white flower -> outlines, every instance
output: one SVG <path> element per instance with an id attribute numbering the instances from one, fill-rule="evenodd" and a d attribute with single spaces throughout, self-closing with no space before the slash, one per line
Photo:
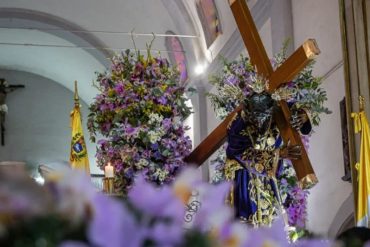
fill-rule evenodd
<path id="1" fill-rule="evenodd" d="M 157 176 L 159 181 L 164 181 L 168 175 L 170 173 L 166 170 L 158 169 L 157 168 L 154 174 L 154 176 Z"/>
<path id="2" fill-rule="evenodd" d="M 276 101 L 280 101 L 281 99 L 281 98 L 279 94 L 275 92 L 275 94 L 274 92 L 271 96 L 273 100 L 274 99 Z"/>
<path id="3" fill-rule="evenodd" d="M 218 108 L 216 110 L 216 115 L 221 118 L 223 118 L 227 116 L 228 115 L 228 111 L 227 113 L 226 108 L 222 107 Z"/>
<path id="4" fill-rule="evenodd" d="M 8 108 L 6 104 L 2 104 L 1 106 L 0 104 L 0 112 L 7 113 L 8 113 Z"/>
<path id="5" fill-rule="evenodd" d="M 251 87 L 253 91 L 257 93 L 261 93 L 265 90 L 268 85 L 268 83 L 265 78 L 262 77 L 256 74 L 255 75 L 251 74 L 250 77 L 251 82 L 252 82 L 249 86 Z"/>
<path id="6" fill-rule="evenodd" d="M 163 120 L 163 116 L 156 113 L 152 113 L 149 115 L 149 119 L 148 123 L 149 125 L 161 123 Z"/>
<path id="7" fill-rule="evenodd" d="M 159 132 L 156 132 L 152 130 L 151 129 L 148 133 L 148 135 L 150 142 L 154 144 L 155 143 L 161 139 L 161 136 Z"/>
<path id="8" fill-rule="evenodd" d="M 139 169 L 143 169 L 141 168 L 148 166 L 149 162 L 145 159 L 141 159 L 136 163 L 136 167 Z"/>
<path id="9" fill-rule="evenodd" d="M 287 100 L 291 98 L 295 97 L 296 93 L 297 95 L 297 90 L 294 88 L 280 87 L 282 88 L 278 88 L 272 95 L 272 98 L 277 101 L 282 100 Z"/>
<path id="10" fill-rule="evenodd" d="M 179 116 L 175 116 L 173 119 L 173 125 L 174 129 L 177 129 L 182 126 L 181 118 Z"/>
<path id="11" fill-rule="evenodd" d="M 160 140 L 166 133 L 164 129 L 162 128 L 164 127 L 159 127 L 154 130 L 151 130 L 147 132 L 147 134 L 151 143 L 154 143 Z"/>

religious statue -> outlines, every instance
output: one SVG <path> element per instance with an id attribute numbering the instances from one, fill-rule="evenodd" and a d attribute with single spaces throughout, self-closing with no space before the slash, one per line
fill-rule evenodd
<path id="1" fill-rule="evenodd" d="M 234 185 L 233 190 L 230 195 L 230 200 L 235 209 L 236 217 L 245 222 L 255 225 L 265 225 L 271 223 L 273 217 L 277 214 L 276 210 L 280 208 L 282 203 L 278 189 L 277 178 L 283 165 L 283 159 L 296 159 L 300 157 L 301 153 L 301 147 L 297 145 L 284 144 L 276 124 L 273 117 L 277 109 L 277 103 L 268 93 L 255 93 L 246 99 L 243 105 L 243 110 L 235 116 L 228 128 L 228 145 L 226 151 L 227 158 L 225 168 L 225 175 L 227 180 L 234 180 Z M 294 113 L 290 123 L 303 134 L 308 134 L 311 130 L 311 125 L 308 119 L 307 114 L 303 111 L 294 111 L 294 105 L 291 105 Z"/>
<path id="2" fill-rule="evenodd" d="M 4 78 L 0 78 L 0 118 L 1 138 L 1 145 L 4 146 L 5 144 L 4 138 L 5 132 L 5 117 L 8 111 L 8 108 L 6 104 L 6 97 L 8 93 L 12 92 L 18 88 L 24 88 L 24 85 L 9 85 L 5 79 Z"/>
<path id="3" fill-rule="evenodd" d="M 234 186 L 229 198 L 235 208 L 236 217 L 255 226 L 269 225 L 279 210 L 285 217 L 285 224 L 302 230 L 305 226 L 307 190 L 315 185 L 318 181 L 304 146 L 308 143 L 308 137 L 303 135 L 311 133 L 311 125 L 319 125 L 321 113 L 329 114 L 330 110 L 324 106 L 327 96 L 325 90 L 320 87 L 321 79 L 313 76 L 311 62 L 320 52 L 314 39 L 308 39 L 288 57 L 284 49 L 270 60 L 267 54 L 246 2 L 242 0 L 229 0 L 230 7 L 245 45 L 248 51 L 249 59 L 242 56 L 237 60 L 230 62 L 225 60 L 221 73 L 211 78 L 215 90 L 207 94 L 217 115 L 222 121 L 185 159 L 188 163 L 200 166 L 227 141 L 226 155 L 221 148 L 216 159 L 210 162 L 215 166 L 212 182 L 217 183 L 226 179 L 234 182 Z"/>

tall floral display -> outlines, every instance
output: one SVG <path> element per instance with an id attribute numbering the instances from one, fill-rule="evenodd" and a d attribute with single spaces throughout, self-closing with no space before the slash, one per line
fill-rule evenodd
<path id="1" fill-rule="evenodd" d="M 218 75 L 213 77 L 211 81 L 215 90 L 208 94 L 215 111 L 218 118 L 223 119 L 247 98 L 257 92 L 258 93 L 262 92 L 268 83 L 264 78 L 260 78 L 248 58 L 242 56 L 239 60 L 231 62 L 224 61 L 224 66 L 222 72 Z M 283 100 L 287 101 L 289 105 L 293 105 L 299 110 L 303 110 L 308 113 L 312 125 L 317 126 L 320 121 L 320 116 L 323 112 L 327 114 L 331 112 L 323 105 L 327 98 L 326 93 L 321 87 L 321 79 L 312 75 L 312 64 L 304 69 L 293 81 L 287 83 L 278 89 L 272 94 L 272 98 L 276 101 Z M 302 229 L 305 227 L 307 197 L 309 192 L 300 188 L 293 168 L 289 160 L 284 160 L 279 169 L 280 171 L 277 178 L 283 205 L 286 209 L 289 225 Z M 226 159 L 225 146 L 219 150 L 217 158 L 212 162 L 214 166 L 214 174 L 212 180 L 216 183 L 226 179 L 229 171 L 225 166 Z M 272 60 L 275 69 L 285 60 L 285 49 Z M 308 144 L 309 136 L 302 136 L 302 140 L 307 150 Z"/>
<path id="2" fill-rule="evenodd" d="M 182 123 L 190 115 L 191 110 L 186 104 L 185 85 L 180 85 L 179 73 L 177 69 L 170 66 L 167 60 L 160 57 L 152 57 L 149 52 L 147 58 L 140 54 L 128 51 L 113 57 L 110 71 L 97 76 L 97 86 L 100 92 L 90 106 L 90 113 L 88 121 L 88 126 L 93 142 L 99 133 L 103 138 L 98 140 L 97 163 L 102 170 L 109 161 L 115 168 L 115 187 L 117 192 L 125 193 L 132 184 L 134 176 L 139 170 L 143 173 L 146 179 L 159 185 L 172 181 L 179 168 L 184 165 L 183 158 L 191 151 L 191 140 L 185 133 L 188 127 Z"/>

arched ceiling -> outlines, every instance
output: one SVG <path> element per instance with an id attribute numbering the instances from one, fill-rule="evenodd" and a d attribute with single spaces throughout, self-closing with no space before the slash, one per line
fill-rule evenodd
<path id="1" fill-rule="evenodd" d="M 76 0 L 72 1 L 44 0 L 2 0 L 0 4 L 0 67 L 5 68 L 30 72 L 49 78 L 72 90 L 74 80 L 78 80 L 81 98 L 89 104 L 96 94 L 96 90 L 91 86 L 91 82 L 95 77 L 94 71 L 102 72 L 109 64 L 108 57 L 116 52 L 134 47 L 131 36 L 123 33 L 134 31 L 135 33 L 148 34 L 152 33 L 163 34 L 170 30 L 178 34 L 194 36 L 182 39 L 188 59 L 193 60 L 194 48 L 193 44 L 197 42 L 198 36 L 195 32 L 191 22 L 176 23 L 174 19 L 177 10 L 182 17 L 185 13 L 180 13 L 182 9 L 171 4 L 167 5 L 165 0 L 111 0 L 107 2 L 99 0 Z M 160 51 L 162 56 L 167 56 L 164 37 L 157 36 L 152 46 L 153 52 Z M 134 38 L 137 49 L 145 49 L 145 44 L 151 42 L 152 36 L 135 35 Z M 117 48 L 112 50 L 105 48 Z"/>
<path id="2" fill-rule="evenodd" d="M 71 90 L 73 90 L 75 80 L 79 81 L 80 95 L 84 101 L 90 103 L 92 95 L 96 95 L 97 92 L 95 88 L 91 86 L 95 71 L 104 71 L 105 67 L 94 57 L 89 53 L 82 49 L 44 47 L 26 46 L 14 46 L 0 45 L 0 67 L 7 69 L 25 71 L 40 75 L 60 83 Z M 66 40 L 53 35 L 35 30 L 17 30 L 9 29 L 1 31 L 0 39 L 0 43 L 11 43 L 15 41 L 21 41 L 30 44 L 41 44 L 48 43 L 57 44 L 61 46 L 74 46 L 74 44 Z"/>

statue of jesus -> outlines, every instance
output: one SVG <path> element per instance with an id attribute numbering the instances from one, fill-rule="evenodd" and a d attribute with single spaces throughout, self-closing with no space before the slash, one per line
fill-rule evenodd
<path id="1" fill-rule="evenodd" d="M 292 160 L 300 157 L 302 147 L 283 142 L 278 129 L 274 120 L 273 115 L 277 109 L 277 103 L 268 93 L 254 93 L 245 100 L 243 110 L 235 116 L 228 129 L 228 145 L 226 151 L 227 158 L 225 166 L 225 177 L 229 180 L 234 180 L 233 190 L 230 195 L 230 200 L 234 207 L 237 218 L 249 224 L 257 226 L 270 224 L 278 209 L 282 207 L 277 180 L 283 166 L 283 159 L 288 159 Z M 298 110 L 291 120 L 291 124 L 303 134 L 308 134 L 311 130 L 311 125 L 306 114 Z M 294 112 L 294 105 L 292 105 L 292 112 Z"/>

